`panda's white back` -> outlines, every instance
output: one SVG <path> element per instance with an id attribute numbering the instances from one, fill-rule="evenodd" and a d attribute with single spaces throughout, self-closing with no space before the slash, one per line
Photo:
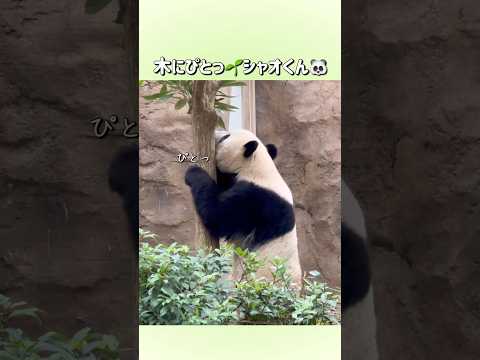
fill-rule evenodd
<path id="1" fill-rule="evenodd" d="M 252 182 L 256 185 L 274 192 L 294 206 L 292 193 L 289 187 L 279 172 L 274 162 L 271 158 L 265 146 L 261 143 L 261 147 L 253 156 L 258 157 L 253 159 L 254 166 L 239 174 L 238 179 Z M 287 260 L 287 266 L 292 276 L 293 282 L 299 287 L 301 287 L 302 281 L 302 273 L 298 250 L 298 243 L 296 227 L 295 225 L 292 230 L 282 236 L 259 247 L 256 251 L 262 258 L 270 258 L 279 257 Z M 259 271 L 258 275 L 267 278 L 271 277 L 270 269 L 267 265 L 266 269 Z"/>
<path id="2" fill-rule="evenodd" d="M 274 162 L 271 158 L 263 144 L 261 144 L 258 150 L 253 154 L 252 165 L 242 170 L 237 176 L 237 180 L 243 180 L 251 182 L 256 185 L 274 192 L 293 205 L 293 197 L 290 189 L 279 172 Z"/>
<path id="3" fill-rule="evenodd" d="M 302 272 L 300 264 L 296 226 L 291 231 L 272 242 L 263 245 L 258 248 L 257 252 L 260 256 L 265 258 L 280 257 L 287 260 L 286 264 L 288 268 L 296 287 L 301 289 L 302 283 Z M 263 272 L 259 272 L 259 275 L 267 278 L 271 277 L 269 266 Z"/>
<path id="4" fill-rule="evenodd" d="M 244 130 L 239 130 L 231 133 L 238 137 L 243 135 L 242 143 L 252 139 L 258 140 L 259 144 L 257 150 L 253 153 L 252 158 L 247 162 L 248 166 L 243 166 L 236 177 L 236 181 L 245 181 L 250 182 L 262 188 L 273 192 L 288 202 L 293 207 L 294 205 L 292 193 L 289 187 L 279 172 L 265 145 L 256 136 L 249 132 Z M 298 245 L 296 225 L 289 232 L 258 247 L 255 251 L 261 258 L 272 259 L 275 257 L 280 257 L 287 260 L 287 266 L 292 276 L 293 282 L 300 287 L 302 282 L 302 274 L 298 250 Z M 267 278 L 271 278 L 271 273 L 270 266 L 266 265 L 265 268 L 258 271 L 257 276 L 261 276 Z M 238 264 L 234 264 L 234 275 L 236 278 L 239 274 Z"/>

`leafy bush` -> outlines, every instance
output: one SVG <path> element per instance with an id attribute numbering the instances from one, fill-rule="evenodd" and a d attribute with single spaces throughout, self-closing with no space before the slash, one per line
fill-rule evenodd
<path id="1" fill-rule="evenodd" d="M 310 277 L 305 279 L 303 291 L 299 293 L 292 285 L 292 280 L 284 260 L 276 258 L 271 263 L 272 281 L 256 277 L 256 270 L 267 265 L 255 253 L 225 245 L 209 253 L 203 250 L 192 253 L 188 247 L 175 244 L 168 246 L 162 244 L 154 246 L 143 243 L 140 249 L 139 271 L 140 275 L 140 290 L 139 311 L 140 323 L 145 325 L 166 324 L 288 324 L 293 325 L 338 324 L 336 310 L 339 298 L 338 291 L 331 289 L 325 284 L 314 280 L 319 272 L 311 272 Z M 238 280 L 230 280 L 234 253 L 238 257 L 242 270 Z M 154 237 L 150 232 L 141 231 L 141 238 L 145 239 Z"/>
<path id="2" fill-rule="evenodd" d="M 77 359 L 86 360 L 104 359 L 105 360 L 119 360 L 117 340 L 113 336 L 94 333 L 89 328 L 85 328 L 77 332 L 72 338 L 68 338 L 58 333 L 52 332 L 47 333 L 37 339 L 32 339 L 25 334 L 21 329 L 8 327 L 10 321 L 20 317 L 28 317 L 36 320 L 40 322 L 39 310 L 33 307 L 29 307 L 25 302 L 12 302 L 11 299 L 0 294 L 0 359 L 11 360 L 16 360 L 20 359 L 29 360 L 38 360 L 42 359 L 55 360 Z"/>

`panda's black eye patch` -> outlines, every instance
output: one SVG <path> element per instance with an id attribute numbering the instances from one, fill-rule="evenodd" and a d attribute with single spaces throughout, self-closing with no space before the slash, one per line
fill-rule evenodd
<path id="1" fill-rule="evenodd" d="M 258 146 L 258 142 L 254 140 L 252 140 L 244 145 L 245 150 L 244 153 L 244 157 L 248 158 L 249 157 L 254 153 Z"/>
<path id="2" fill-rule="evenodd" d="M 217 144 L 217 145 L 224 141 L 225 140 L 229 137 L 230 137 L 230 134 L 226 134 L 228 135 L 225 135 L 222 137 L 220 139 Z"/>

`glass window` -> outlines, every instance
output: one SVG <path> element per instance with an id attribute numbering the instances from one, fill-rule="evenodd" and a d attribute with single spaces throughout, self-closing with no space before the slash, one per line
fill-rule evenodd
<path id="1" fill-rule="evenodd" d="M 230 112 L 224 112 L 220 113 L 225 125 L 228 130 L 243 129 L 249 130 L 255 133 L 256 128 L 255 126 L 256 122 L 255 117 L 255 81 L 245 81 L 245 86 L 236 86 L 227 88 L 223 91 L 228 95 L 232 96 L 232 98 L 226 99 L 229 103 L 238 108 L 234 111 Z"/>

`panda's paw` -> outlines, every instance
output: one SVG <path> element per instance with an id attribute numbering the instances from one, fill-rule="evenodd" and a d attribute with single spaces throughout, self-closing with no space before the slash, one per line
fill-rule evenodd
<path id="1" fill-rule="evenodd" d="M 201 178 L 209 177 L 207 172 L 202 168 L 200 166 L 194 165 L 188 168 L 185 175 L 185 182 L 190 188 L 193 184 L 197 183 L 203 179 Z"/>

